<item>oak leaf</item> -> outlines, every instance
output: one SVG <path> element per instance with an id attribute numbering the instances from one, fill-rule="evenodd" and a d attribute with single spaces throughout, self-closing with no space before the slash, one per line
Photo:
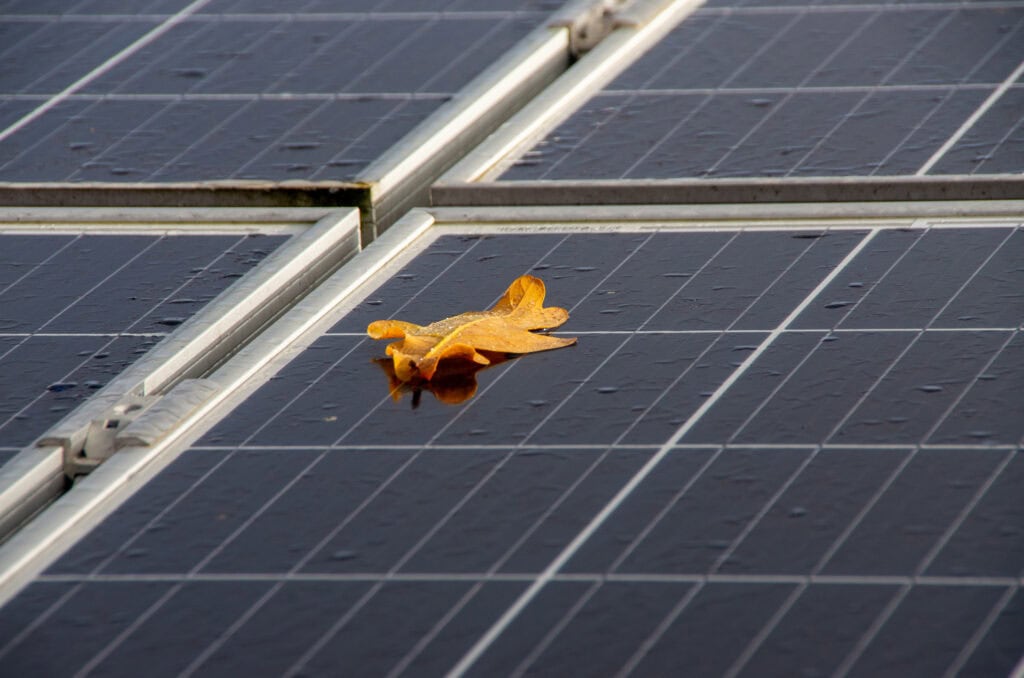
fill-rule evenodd
<path id="1" fill-rule="evenodd" d="M 386 352 L 392 359 L 396 376 L 404 382 L 418 377 L 428 380 L 436 373 L 439 360 L 453 358 L 466 359 L 481 365 L 488 365 L 492 361 L 485 353 L 522 354 L 559 348 L 576 343 L 576 338 L 561 338 L 530 332 L 539 329 L 550 329 L 562 325 L 568 318 L 568 311 L 558 307 L 542 307 L 546 292 L 543 281 L 533 276 L 523 275 L 514 281 L 495 305 L 487 311 L 465 313 L 422 326 L 398 320 L 382 320 L 371 323 L 366 330 L 372 339 L 399 338 L 388 346 Z"/>

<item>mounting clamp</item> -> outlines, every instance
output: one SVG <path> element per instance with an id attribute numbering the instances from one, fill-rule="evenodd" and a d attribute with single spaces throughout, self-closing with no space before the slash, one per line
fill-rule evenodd
<path id="1" fill-rule="evenodd" d="M 616 27 L 617 21 L 616 14 L 630 4 L 631 0 L 588 0 L 584 2 L 570 3 L 553 17 L 549 25 L 567 27 L 569 31 L 570 52 L 573 58 L 578 58 L 593 48 Z"/>
<path id="2" fill-rule="evenodd" d="M 126 395 L 74 430 L 55 430 L 37 442 L 37 447 L 60 446 L 63 450 L 65 476 L 72 478 L 89 473 L 118 450 L 128 447 L 152 447 L 221 389 L 217 384 L 207 379 L 184 379 L 164 395 Z"/>

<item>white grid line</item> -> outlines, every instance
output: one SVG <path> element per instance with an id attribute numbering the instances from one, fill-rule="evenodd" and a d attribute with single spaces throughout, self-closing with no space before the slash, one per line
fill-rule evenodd
<path id="1" fill-rule="evenodd" d="M 314 451 L 325 449 L 332 451 L 361 450 L 399 451 L 434 450 L 487 450 L 506 451 L 512 448 L 526 450 L 607 451 L 610 443 L 572 444 L 537 444 L 533 443 L 485 444 L 458 444 L 436 443 L 431 445 L 419 444 L 389 445 L 385 444 L 319 445 L 197 445 L 189 448 L 193 450 L 217 452 L 222 451 L 277 451 L 286 453 L 297 450 Z M 944 443 L 938 444 L 884 443 L 762 443 L 732 443 L 724 446 L 712 443 L 678 443 L 674 449 L 697 449 L 712 450 L 722 446 L 726 449 L 793 450 L 813 450 L 819 447 L 823 450 L 875 450 L 898 451 L 942 449 L 990 451 L 1017 450 L 1020 446 L 1013 444 L 966 444 Z M 659 450 L 660 444 L 623 444 L 615 443 L 614 450 Z"/>
<path id="2" fill-rule="evenodd" d="M 122 92 L 100 93 L 76 93 L 67 97 L 66 101 L 97 102 L 134 102 L 161 101 L 173 103 L 180 102 L 194 102 L 233 101 L 245 102 L 268 101 L 274 102 L 315 101 L 331 102 L 336 101 L 390 100 L 400 101 L 413 100 L 429 101 L 433 100 L 446 101 L 454 95 L 446 92 L 387 92 L 365 91 L 343 92 L 307 92 L 285 91 L 263 92 L 190 92 L 140 93 Z M 44 101 L 50 98 L 51 94 L 0 93 L 5 100 L 18 101 Z"/>
<path id="3" fill-rule="evenodd" d="M 667 583 L 796 585 L 853 586 L 991 587 L 1002 588 L 1024 585 L 1024 577 L 875 575 L 813 575 L 782 573 L 754 574 L 664 573 L 631 573 L 576 572 L 556 574 L 551 581 L 567 582 Z M 490 570 L 473 572 L 406 572 L 374 571 L 339 573 L 315 572 L 245 572 L 137 574 L 42 574 L 35 580 L 42 584 L 133 583 L 154 582 L 177 583 L 202 582 L 270 582 L 279 583 L 302 582 L 511 582 L 528 583 L 535 578 L 536 572 L 494 572 Z"/>
<path id="4" fill-rule="evenodd" d="M 451 20 L 484 19 L 498 20 L 535 17 L 542 18 L 550 14 L 539 10 L 466 10 L 410 11 L 400 10 L 396 11 L 338 12 L 268 12 L 264 13 L 227 11 L 220 13 L 197 11 L 181 20 L 186 23 L 221 22 L 255 22 L 278 23 L 282 22 L 317 23 L 328 21 L 346 22 L 431 20 L 438 19 Z M 76 13 L 72 12 L 56 14 L 39 13 L 31 14 L 9 14 L 2 17 L 3 23 L 34 23 L 39 22 L 84 23 L 138 22 L 149 23 L 163 21 L 176 15 L 165 13 L 152 13 L 130 14 L 116 12 L 92 14 Z"/>

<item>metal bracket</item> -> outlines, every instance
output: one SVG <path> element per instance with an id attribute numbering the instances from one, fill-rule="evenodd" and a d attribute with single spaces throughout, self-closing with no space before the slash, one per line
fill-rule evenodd
<path id="1" fill-rule="evenodd" d="M 593 48 L 617 26 L 616 14 L 630 4 L 631 0 L 591 0 L 580 7 L 580 3 L 570 3 L 554 17 L 549 25 L 567 27 L 569 31 L 570 52 L 573 58 L 578 58 Z"/>
<path id="2" fill-rule="evenodd" d="M 119 450 L 128 447 L 151 446 L 156 443 L 220 389 L 215 383 L 205 379 L 185 379 L 164 395 L 141 396 L 130 394 L 104 412 L 102 416 L 91 419 L 85 435 L 60 441 L 64 451 L 64 472 L 70 478 L 87 474 Z M 49 445 L 55 441 L 43 438 L 39 445 Z M 81 444 L 75 444 L 76 438 Z"/>

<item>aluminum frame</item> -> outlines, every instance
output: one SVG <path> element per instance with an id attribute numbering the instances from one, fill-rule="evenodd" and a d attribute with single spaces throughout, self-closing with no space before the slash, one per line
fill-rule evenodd
<path id="1" fill-rule="evenodd" d="M 114 431 L 104 450 L 86 455 L 85 445 L 94 432 L 94 422 L 135 409 L 140 413 L 124 419 L 142 421 L 151 407 L 163 417 L 146 417 L 173 427 L 175 415 L 184 416 L 180 406 L 167 408 L 174 402 L 195 404 L 212 395 L 213 383 L 200 384 L 207 373 L 229 357 L 324 278 L 360 250 L 358 209 L 352 208 L 335 211 L 290 209 L 269 211 L 235 210 L 0 210 L 0 232 L 168 234 L 289 233 L 292 238 L 217 297 L 145 355 L 132 364 L 0 468 L 0 534 L 8 533 L 59 495 L 78 466 L 84 469 L 97 465 L 114 452 Z M 150 438 L 162 435 L 161 427 L 147 429 Z"/>

